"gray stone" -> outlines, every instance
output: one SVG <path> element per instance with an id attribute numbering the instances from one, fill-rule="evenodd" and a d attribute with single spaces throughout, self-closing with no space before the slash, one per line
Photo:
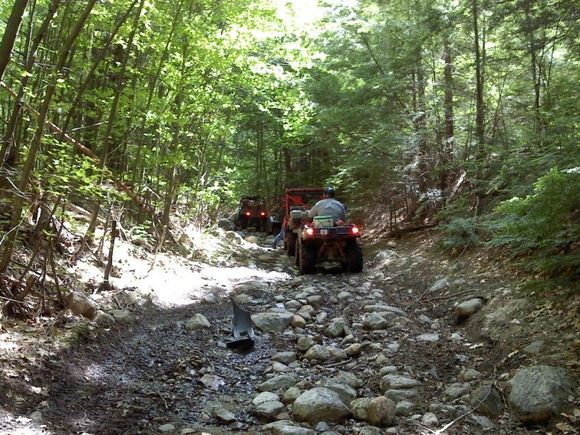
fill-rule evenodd
<path id="1" fill-rule="evenodd" d="M 129 312 L 125 310 L 115 309 L 111 310 L 110 309 L 110 314 L 114 317 L 116 322 L 119 323 L 128 323 L 132 320 L 131 316 Z"/>
<path id="2" fill-rule="evenodd" d="M 468 368 L 464 369 L 463 369 L 459 375 L 459 379 L 466 381 L 472 381 L 480 378 L 482 374 L 478 371 L 474 369 Z"/>
<path id="3" fill-rule="evenodd" d="M 330 353 L 330 358 L 335 361 L 342 361 L 348 358 L 348 356 L 344 350 L 334 346 L 328 346 L 327 348 Z"/>
<path id="4" fill-rule="evenodd" d="M 341 371 L 333 378 L 336 382 L 346 384 L 350 386 L 355 389 L 360 388 L 363 384 L 363 382 L 358 378 L 353 373 L 344 371 Z"/>
<path id="5" fill-rule="evenodd" d="M 517 416 L 524 422 L 545 422 L 555 415 L 559 415 L 562 410 L 568 395 L 573 393 L 573 386 L 567 371 L 561 368 L 544 365 L 540 365 L 518 369 L 515 375 L 510 381 L 512 389 L 509 396 L 509 400 Z"/>
<path id="6" fill-rule="evenodd" d="M 108 328 L 113 327 L 116 323 L 116 322 L 115 318 L 111 315 L 107 313 L 100 310 L 98 310 L 93 320 L 97 326 L 98 326 L 102 328 Z"/>
<path id="7" fill-rule="evenodd" d="M 196 313 L 192 318 L 188 320 L 185 326 L 185 328 L 189 331 L 193 331 L 201 329 L 209 328 L 211 325 L 210 323 L 204 315 L 200 313 Z"/>
<path id="8" fill-rule="evenodd" d="M 98 307 L 96 303 L 87 296 L 79 292 L 72 291 L 66 298 L 66 305 L 74 314 L 82 316 L 88 319 L 93 320 L 97 312 Z"/>
<path id="9" fill-rule="evenodd" d="M 288 374 L 281 374 L 283 375 L 278 375 L 260 384 L 257 388 L 261 391 L 269 392 L 277 390 L 283 388 L 287 388 L 295 385 L 297 382 L 296 378 L 292 375 Z"/>
<path id="10" fill-rule="evenodd" d="M 296 387 L 290 387 L 284 394 L 282 398 L 282 402 L 287 404 L 289 403 L 293 403 L 296 399 L 301 393 L 300 389 Z"/>
<path id="11" fill-rule="evenodd" d="M 256 327 L 265 332 L 281 332 L 291 324 L 294 314 L 284 309 L 280 309 L 278 310 L 274 310 L 262 313 L 253 314 L 251 318 Z"/>
<path id="12" fill-rule="evenodd" d="M 398 370 L 397 366 L 391 366 L 393 365 L 389 366 L 381 367 L 379 374 L 382 376 L 389 374 L 393 374 L 397 372 Z"/>
<path id="13" fill-rule="evenodd" d="M 311 305 L 320 305 L 323 301 L 323 299 L 321 295 L 311 295 L 306 298 L 308 304 Z"/>
<path id="14" fill-rule="evenodd" d="M 406 416 L 412 413 L 415 407 L 414 403 L 410 401 L 405 400 L 401 400 L 403 401 L 398 402 L 395 407 L 395 414 L 397 415 Z"/>
<path id="15" fill-rule="evenodd" d="M 326 320 L 328 316 L 328 314 L 324 311 L 319 312 L 316 317 L 316 322 L 319 324 L 323 324 Z"/>
<path id="16" fill-rule="evenodd" d="M 305 359 L 309 360 L 328 361 L 332 356 L 330 350 L 326 347 L 318 344 L 311 347 L 306 353 L 304 357 Z"/>
<path id="17" fill-rule="evenodd" d="M 243 239 L 237 232 L 231 231 L 227 231 L 225 234 L 225 238 L 230 241 L 240 244 L 242 243 Z"/>
<path id="18" fill-rule="evenodd" d="M 449 282 L 449 278 L 445 277 L 438 279 L 429 289 L 430 292 L 436 292 L 444 289 L 448 287 L 449 287 L 450 283 Z"/>
<path id="19" fill-rule="evenodd" d="M 504 403 L 500 394 L 490 383 L 486 383 L 481 385 L 473 391 L 470 397 L 470 402 L 473 407 L 476 408 L 476 412 L 492 418 L 497 418 L 504 412 Z"/>
<path id="20" fill-rule="evenodd" d="M 469 317 L 474 314 L 482 308 L 483 304 L 483 300 L 479 298 L 475 298 L 470 300 L 463 302 L 456 306 L 454 310 L 456 318 L 459 320 L 463 320 Z"/>
<path id="21" fill-rule="evenodd" d="M 272 360 L 277 361 L 286 365 L 287 365 L 297 360 L 297 356 L 295 352 L 290 351 L 286 351 L 284 352 L 278 352 L 272 356 Z"/>
<path id="22" fill-rule="evenodd" d="M 172 424 L 168 423 L 158 427 L 158 430 L 163 433 L 171 432 L 175 430 L 175 426 Z"/>
<path id="23" fill-rule="evenodd" d="M 382 313 L 387 316 L 392 315 L 406 316 L 408 314 L 400 308 L 384 304 L 373 304 L 369 305 L 365 305 L 363 309 L 366 312 L 378 312 Z"/>
<path id="24" fill-rule="evenodd" d="M 351 402 L 350 407 L 353 415 L 355 419 L 363 421 L 367 421 L 368 417 L 368 408 L 371 398 L 364 397 L 366 398 L 361 398 L 355 399 Z"/>
<path id="25" fill-rule="evenodd" d="M 422 416 L 421 421 L 424 426 L 431 427 L 437 426 L 439 422 L 437 417 L 434 413 L 428 412 Z"/>
<path id="26" fill-rule="evenodd" d="M 470 415 L 471 420 L 473 421 L 480 426 L 483 430 L 487 431 L 491 431 L 496 429 L 497 427 L 494 422 L 487 417 L 482 415 L 477 415 L 474 414 Z"/>
<path id="27" fill-rule="evenodd" d="M 382 435 L 383 431 L 379 428 L 374 426 L 366 426 L 362 428 L 361 428 L 358 434 L 359 435 Z"/>
<path id="28" fill-rule="evenodd" d="M 389 374 L 382 377 L 380 383 L 381 391 L 385 391 L 389 389 L 409 389 L 414 388 L 421 385 L 421 382 L 412 378 L 406 376 L 394 374 Z"/>
<path id="29" fill-rule="evenodd" d="M 295 315 L 294 315 L 291 322 L 291 326 L 295 328 L 304 328 L 306 325 L 306 319 L 305 319 L 301 316 L 297 314 Z"/>
<path id="30" fill-rule="evenodd" d="M 310 348 L 316 344 L 314 340 L 313 339 L 308 337 L 303 336 L 299 338 L 297 342 L 296 347 L 299 351 L 305 352 L 310 349 Z"/>
<path id="31" fill-rule="evenodd" d="M 540 340 L 535 340 L 523 349 L 521 350 L 525 353 L 529 355 L 539 355 L 541 352 L 544 346 L 544 341 Z"/>
<path id="32" fill-rule="evenodd" d="M 362 350 L 362 345 L 359 343 L 353 343 L 345 349 L 346 354 L 349 356 L 354 357 L 360 355 Z"/>
<path id="33" fill-rule="evenodd" d="M 393 401 L 384 396 L 381 396 L 370 399 L 367 410 L 368 416 L 367 420 L 371 425 L 381 427 L 390 426 L 394 423 L 395 417 L 395 405 Z"/>
<path id="34" fill-rule="evenodd" d="M 284 404 L 276 400 L 274 401 L 266 401 L 254 406 L 252 411 L 254 415 L 261 419 L 268 420 L 275 420 L 277 415 L 285 409 Z"/>
<path id="35" fill-rule="evenodd" d="M 414 388 L 409 389 L 390 389 L 384 392 L 384 395 L 392 400 L 396 403 L 402 400 L 406 400 L 413 399 L 418 395 L 418 390 Z"/>
<path id="36" fill-rule="evenodd" d="M 352 299 L 352 293 L 346 291 L 342 291 L 338 293 L 337 298 L 339 301 L 350 300 Z"/>
<path id="37" fill-rule="evenodd" d="M 267 424 L 262 427 L 265 431 L 274 435 L 317 435 L 316 431 L 298 426 L 291 422 L 286 420 L 282 420 Z"/>
<path id="38" fill-rule="evenodd" d="M 436 342 L 440 340 L 440 338 L 439 334 L 435 333 L 425 333 L 427 334 L 423 334 L 416 337 L 417 340 L 427 342 Z"/>
<path id="39" fill-rule="evenodd" d="M 357 394 L 356 390 L 350 386 L 346 384 L 340 383 L 332 379 L 324 379 L 320 382 L 320 386 L 335 391 L 339 396 L 345 405 L 349 406 L 352 400 L 356 398 Z"/>
<path id="40" fill-rule="evenodd" d="M 257 405 L 262 404 L 262 403 L 270 401 L 278 401 L 279 397 L 275 394 L 271 392 L 263 392 L 259 394 L 252 400 L 252 404 Z"/>
<path id="41" fill-rule="evenodd" d="M 331 429 L 328 423 L 323 421 L 316 423 L 315 430 L 318 432 L 327 433 L 325 432 L 331 431 Z"/>
<path id="42" fill-rule="evenodd" d="M 389 324 L 387 320 L 382 316 L 376 313 L 372 312 L 373 313 L 368 313 L 364 315 L 363 320 L 363 324 L 367 327 L 373 330 L 383 329 L 387 328 Z"/>
<path id="43" fill-rule="evenodd" d="M 293 415 L 296 420 L 313 422 L 324 421 L 343 421 L 350 413 L 349 409 L 344 404 L 337 393 L 326 388 L 317 387 L 304 392 L 293 402 Z"/>
<path id="44" fill-rule="evenodd" d="M 332 338 L 335 338 L 346 335 L 346 331 L 348 330 L 348 325 L 343 318 L 334 318 L 325 330 L 325 335 Z"/>
<path id="45" fill-rule="evenodd" d="M 298 310 L 302 305 L 301 303 L 295 300 L 290 300 L 285 303 L 285 307 L 289 310 Z"/>
<path id="46" fill-rule="evenodd" d="M 286 365 L 282 363 L 275 361 L 273 361 L 272 364 L 272 371 L 276 373 L 279 373 L 288 372 L 292 370 Z"/>
<path id="47" fill-rule="evenodd" d="M 444 392 L 444 396 L 449 400 L 453 400 L 458 398 L 468 393 L 471 389 L 471 385 L 468 383 L 452 383 Z"/>
<path id="48" fill-rule="evenodd" d="M 217 406 L 213 408 L 213 412 L 212 412 L 215 417 L 224 422 L 229 423 L 233 422 L 237 420 L 234 414 L 221 406 Z"/>

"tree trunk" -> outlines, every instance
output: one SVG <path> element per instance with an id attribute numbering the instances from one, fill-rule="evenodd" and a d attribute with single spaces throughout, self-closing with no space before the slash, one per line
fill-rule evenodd
<path id="1" fill-rule="evenodd" d="M 110 157 L 111 151 L 111 145 L 113 128 L 116 120 L 119 101 L 124 89 L 124 85 L 125 75 L 131 52 L 133 48 L 133 43 L 138 27 L 138 25 L 145 0 L 141 0 L 136 10 L 131 32 L 128 39 L 127 44 L 122 60 L 120 72 L 118 76 L 113 99 L 104 133 L 102 154 L 101 163 L 102 167 L 107 166 L 113 167 L 113 164 L 107 165 L 107 162 Z"/>
<path id="2" fill-rule="evenodd" d="M 6 68 L 11 58 L 12 51 L 20 26 L 24 12 L 28 4 L 28 0 L 15 0 L 14 4 L 11 11 L 0 45 L 0 80 L 2 79 Z"/>
<path id="3" fill-rule="evenodd" d="M 445 125 L 445 138 L 441 152 L 440 160 L 443 167 L 440 176 L 440 189 L 443 194 L 446 192 L 450 183 L 450 170 L 449 165 L 452 159 L 455 142 L 454 131 L 454 117 L 453 94 L 453 67 L 451 50 L 449 38 L 446 34 L 444 40 L 444 51 L 443 56 L 444 64 L 444 103 Z"/>
<path id="4" fill-rule="evenodd" d="M 483 145 L 484 146 L 485 123 L 484 102 L 484 85 L 483 64 L 482 49 L 480 45 L 479 23 L 479 17 L 478 0 L 472 0 L 472 15 L 473 23 L 474 45 L 475 64 L 476 92 L 476 123 L 475 134 L 477 142 L 476 155 L 480 161 L 484 155 Z"/>

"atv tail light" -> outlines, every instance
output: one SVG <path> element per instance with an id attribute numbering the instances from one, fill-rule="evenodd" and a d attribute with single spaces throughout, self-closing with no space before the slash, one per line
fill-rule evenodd
<path id="1" fill-rule="evenodd" d="M 352 234 L 359 234 L 359 230 L 358 227 L 354 226 L 353 226 L 351 230 Z"/>
<path id="2" fill-rule="evenodd" d="M 262 216 L 266 216 L 266 213 L 265 212 L 261 212 L 260 215 Z"/>
<path id="3" fill-rule="evenodd" d="M 250 212 L 246 212 L 245 214 L 246 216 L 250 216 L 252 214 Z"/>
<path id="4" fill-rule="evenodd" d="M 306 235 L 311 236 L 315 235 L 314 234 L 314 229 L 310 227 L 308 227 L 305 229 Z"/>

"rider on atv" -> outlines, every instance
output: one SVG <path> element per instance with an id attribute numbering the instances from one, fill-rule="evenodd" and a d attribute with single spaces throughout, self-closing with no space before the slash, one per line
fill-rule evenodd
<path id="1" fill-rule="evenodd" d="M 311 219 L 317 216 L 330 216 L 334 219 L 334 224 L 338 224 L 340 225 L 346 222 L 346 210 L 342 203 L 335 199 L 335 190 L 331 187 L 325 187 L 323 194 L 323 199 L 320 200 L 310 209 L 308 214 Z"/>

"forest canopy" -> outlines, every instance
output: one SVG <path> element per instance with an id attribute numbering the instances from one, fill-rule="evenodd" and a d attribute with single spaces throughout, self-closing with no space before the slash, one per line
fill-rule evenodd
<path id="1" fill-rule="evenodd" d="M 576 1 L 512 0 L 494 3 L 487 0 L 300 1 L 232 0 L 1 0 L 0 91 L 0 273 L 8 270 L 29 216 L 54 216 L 73 203 L 91 210 L 95 217 L 123 203 L 127 220 L 167 228 L 175 204 L 186 205 L 189 218 L 201 225 L 214 221 L 243 194 L 260 194 L 273 205 L 285 187 L 331 184 L 363 215 L 379 209 L 394 224 L 443 222 L 449 247 L 473 242 L 475 234 L 495 246 L 506 246 L 518 255 L 532 255 L 532 268 L 556 274 L 577 271 L 579 202 L 578 96 L 580 88 L 579 13 Z M 157 233 L 162 245 L 165 231 Z"/>

